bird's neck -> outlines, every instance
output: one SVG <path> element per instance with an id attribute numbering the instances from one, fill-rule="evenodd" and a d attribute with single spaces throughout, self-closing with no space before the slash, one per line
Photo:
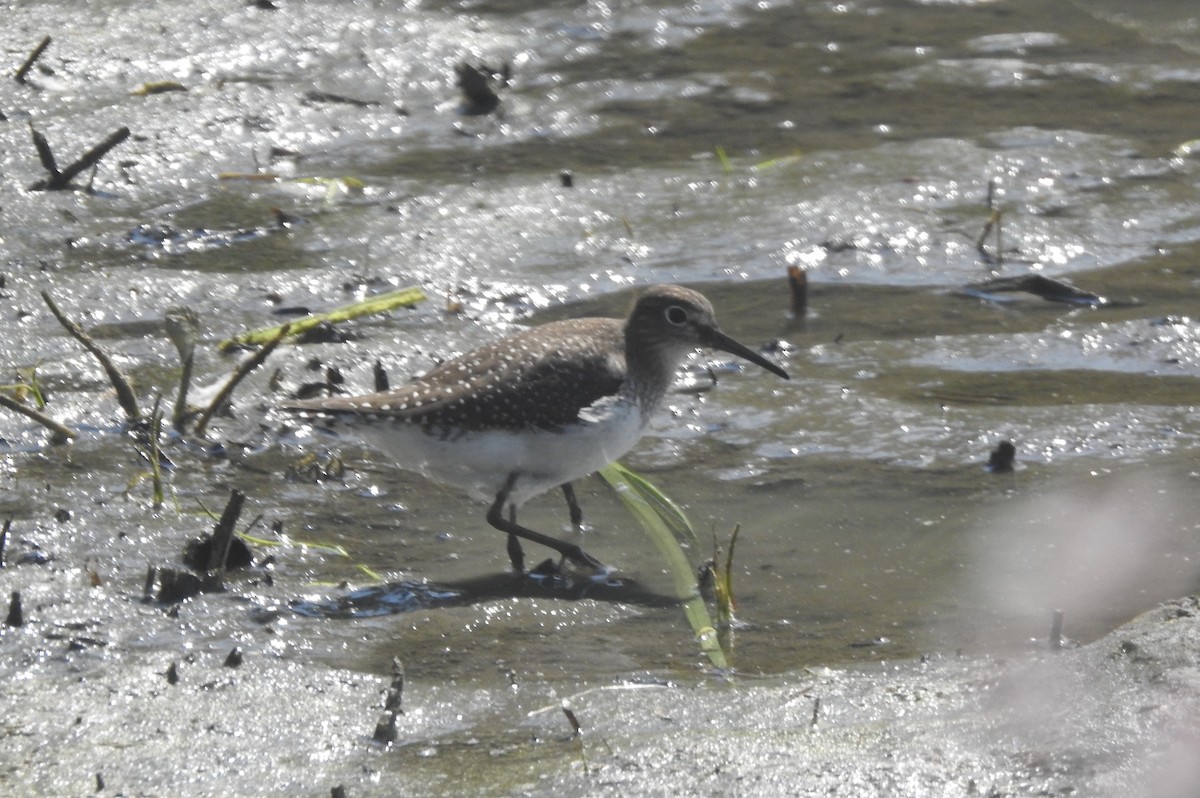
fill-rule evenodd
<path id="1" fill-rule="evenodd" d="M 642 340 L 627 335 L 625 350 L 627 372 L 623 392 L 635 399 L 640 409 L 644 423 L 656 411 L 675 379 L 676 372 L 690 351 L 690 347 L 682 346 L 676 342 L 666 343 Z"/>

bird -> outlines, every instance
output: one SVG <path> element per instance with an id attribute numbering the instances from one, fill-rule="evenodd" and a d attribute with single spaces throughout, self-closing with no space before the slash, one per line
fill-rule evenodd
<path id="1" fill-rule="evenodd" d="M 589 317 L 556 321 L 525 329 L 442 363 L 407 385 L 382 392 L 283 402 L 279 409 L 335 431 L 339 428 L 391 458 L 398 467 L 464 490 L 471 497 L 489 503 L 486 522 L 508 536 L 507 551 L 514 573 L 525 574 L 522 540 L 549 547 L 577 568 L 605 574 L 607 568 L 579 546 L 518 524 L 517 511 L 530 498 L 559 487 L 566 499 L 573 527 L 580 528 L 583 516 L 571 482 L 598 471 L 627 453 L 639 441 L 688 355 L 704 346 L 741 357 L 784 379 L 791 379 L 784 369 L 719 330 L 712 305 L 699 291 L 677 285 L 656 285 L 639 294 L 626 319 Z"/>

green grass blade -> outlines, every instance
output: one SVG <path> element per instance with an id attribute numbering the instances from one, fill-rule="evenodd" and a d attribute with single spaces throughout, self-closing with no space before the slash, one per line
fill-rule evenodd
<path id="1" fill-rule="evenodd" d="M 723 147 L 717 146 L 715 149 L 715 153 L 724 173 L 730 175 L 733 171 L 733 166 L 726 152 Z"/>
<path id="2" fill-rule="evenodd" d="M 407 287 L 371 297 L 362 301 L 342 306 L 327 312 L 314 314 L 286 323 L 290 335 L 300 334 L 322 323 L 335 324 L 362 316 L 381 313 L 400 307 L 409 307 L 427 299 L 424 292 L 418 287 Z M 223 351 L 239 345 L 263 345 L 274 339 L 285 325 L 281 324 L 244 333 L 221 342 L 218 347 Z"/>
<path id="3" fill-rule="evenodd" d="M 678 524 L 681 517 L 686 524 L 686 519 L 676 505 L 645 480 L 621 466 L 611 464 L 599 471 L 599 475 L 613 488 L 624 505 L 641 524 L 663 557 L 671 577 L 676 595 L 683 603 L 685 614 L 695 634 L 700 647 L 714 667 L 728 669 L 728 662 L 718 640 L 715 628 L 697 586 L 695 569 L 688 559 L 672 527 Z M 675 511 L 664 514 L 660 511 L 664 507 L 674 507 Z"/>
<path id="4" fill-rule="evenodd" d="M 680 543 L 695 546 L 699 552 L 700 541 L 690 521 L 681 507 L 645 478 L 618 463 L 614 462 L 607 467 L 617 474 L 639 492 L 643 499 L 651 505 L 662 521 Z"/>

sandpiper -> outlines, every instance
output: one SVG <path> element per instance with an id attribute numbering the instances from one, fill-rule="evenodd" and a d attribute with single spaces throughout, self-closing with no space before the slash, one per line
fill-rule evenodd
<path id="1" fill-rule="evenodd" d="M 787 380 L 786 371 L 720 331 L 710 302 L 697 291 L 674 285 L 651 287 L 640 296 L 626 319 L 582 318 L 549 323 L 503 338 L 438 366 L 409 385 L 386 392 L 285 403 L 281 409 L 317 420 L 343 424 L 349 433 L 386 454 L 402 468 L 460 488 L 476 499 L 491 502 L 486 521 L 508 535 L 508 553 L 515 572 L 525 572 L 520 538 L 549 547 L 577 566 L 602 571 L 604 566 L 577 546 L 517 524 L 516 511 L 529 498 L 559 486 L 565 495 L 573 525 L 580 526 L 583 517 L 570 482 L 601 469 L 629 451 L 640 438 L 688 354 L 701 346 L 733 353 Z"/>

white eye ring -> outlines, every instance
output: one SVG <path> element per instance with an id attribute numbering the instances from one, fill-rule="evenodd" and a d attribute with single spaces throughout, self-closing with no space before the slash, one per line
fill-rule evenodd
<path id="1" fill-rule="evenodd" d="M 665 311 L 664 316 L 669 323 L 675 326 L 683 326 L 687 321 L 687 313 L 683 308 L 677 305 L 671 305 Z"/>

